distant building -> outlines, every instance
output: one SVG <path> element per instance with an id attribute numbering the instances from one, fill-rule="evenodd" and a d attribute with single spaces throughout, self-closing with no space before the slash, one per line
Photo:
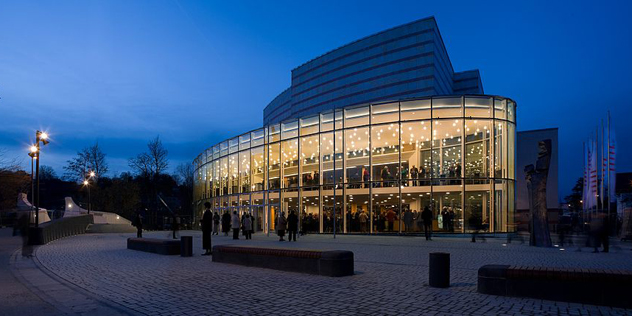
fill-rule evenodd
<path id="1" fill-rule="evenodd" d="M 543 140 L 550 139 L 552 151 L 548 177 L 547 182 L 547 198 L 548 218 L 551 230 L 553 232 L 561 210 L 558 189 L 558 159 L 559 155 L 558 136 L 558 128 L 543 129 L 526 131 L 521 131 L 517 133 L 516 172 L 516 221 L 519 226 L 517 230 L 524 231 L 528 231 L 529 215 L 529 198 L 524 169 L 527 166 L 536 163 L 538 156 L 538 143 Z"/>
<path id="2" fill-rule="evenodd" d="M 626 173 L 616 173 L 616 188 L 617 206 L 617 210 L 620 216 L 624 209 L 632 209 L 632 172 Z"/>

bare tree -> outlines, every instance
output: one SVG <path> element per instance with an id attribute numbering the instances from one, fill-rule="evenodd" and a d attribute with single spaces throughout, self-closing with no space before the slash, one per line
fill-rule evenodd
<path id="1" fill-rule="evenodd" d="M 6 149 L 2 148 L 0 148 L 0 173 L 7 172 L 14 172 L 20 169 L 20 161 L 16 158 L 8 158 Z"/>
<path id="2" fill-rule="evenodd" d="M 28 192 L 30 188 L 30 176 L 21 169 L 19 159 L 15 158 L 8 158 L 5 149 L 0 148 L 0 210 L 15 208 L 16 204 L 18 193 Z"/>
<path id="3" fill-rule="evenodd" d="M 94 171 L 97 178 L 107 173 L 108 171 L 108 165 L 105 159 L 106 155 L 102 151 L 97 142 L 92 146 L 86 147 L 77 153 L 77 156 L 72 159 L 67 161 L 68 165 L 63 168 L 66 170 L 65 177 L 75 181 L 82 181 L 90 171 Z"/>
<path id="4" fill-rule="evenodd" d="M 105 161 L 106 154 L 102 151 L 97 141 L 95 145 L 88 147 L 87 150 L 90 169 L 95 172 L 97 178 L 104 175 L 108 172 L 109 168 L 106 159 Z"/>
<path id="5" fill-rule="evenodd" d="M 168 152 L 164 147 L 158 135 L 156 138 L 150 141 L 147 145 L 149 151 L 138 154 L 135 158 L 130 158 L 128 164 L 137 174 L 144 177 L 153 178 L 165 172 L 168 167 Z"/>
<path id="6" fill-rule="evenodd" d="M 174 174 L 174 178 L 177 179 L 178 183 L 181 185 L 188 187 L 193 187 L 194 177 L 194 169 L 192 164 L 190 163 L 180 163 L 176 168 L 176 173 Z"/>
<path id="7" fill-rule="evenodd" d="M 42 165 L 39 170 L 39 174 L 40 180 L 44 181 L 49 180 L 58 179 L 57 175 L 55 171 L 52 167 L 46 165 Z"/>

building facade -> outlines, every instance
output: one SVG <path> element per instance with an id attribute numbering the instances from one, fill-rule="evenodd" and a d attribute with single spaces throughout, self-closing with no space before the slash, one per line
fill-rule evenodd
<path id="1" fill-rule="evenodd" d="M 422 230 L 421 213 L 425 208 L 433 213 L 433 229 L 437 231 L 463 233 L 474 231 L 505 232 L 514 231 L 515 145 L 515 101 L 504 97 L 483 95 L 478 70 L 454 74 L 433 17 L 385 31 L 342 47 L 292 70 L 292 86 L 277 97 L 264 109 L 264 127 L 219 143 L 207 149 L 194 160 L 195 180 L 194 199 L 201 214 L 204 202 L 210 202 L 214 211 L 248 213 L 254 217 L 255 230 L 265 232 L 274 232 L 275 218 L 294 212 L 299 216 L 300 230 L 309 233 L 416 233 Z M 420 56 L 394 56 L 390 49 L 403 53 L 410 49 L 417 50 Z M 381 75 L 372 71 L 385 71 Z"/>

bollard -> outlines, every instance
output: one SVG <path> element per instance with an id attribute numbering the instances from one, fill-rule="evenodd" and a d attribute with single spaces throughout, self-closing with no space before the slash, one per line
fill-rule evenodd
<path id="1" fill-rule="evenodd" d="M 445 288 L 449 287 L 450 281 L 450 253 L 445 253 L 438 252 L 434 253 L 429 253 L 429 283 L 430 287 Z"/>
<path id="2" fill-rule="evenodd" d="M 181 256 L 184 257 L 190 257 L 193 255 L 192 246 L 192 236 L 181 236 L 181 246 L 180 244 L 181 252 Z"/>

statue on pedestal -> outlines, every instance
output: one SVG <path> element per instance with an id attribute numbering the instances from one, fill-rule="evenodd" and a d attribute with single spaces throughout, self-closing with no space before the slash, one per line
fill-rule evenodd
<path id="1" fill-rule="evenodd" d="M 550 138 L 539 142 L 538 158 L 535 166 L 529 165 L 524 168 L 529 197 L 530 217 L 530 245 L 540 247 L 551 247 L 552 243 L 548 225 L 547 208 L 547 196 L 546 191 L 549 168 L 550 164 L 552 147 Z"/>

